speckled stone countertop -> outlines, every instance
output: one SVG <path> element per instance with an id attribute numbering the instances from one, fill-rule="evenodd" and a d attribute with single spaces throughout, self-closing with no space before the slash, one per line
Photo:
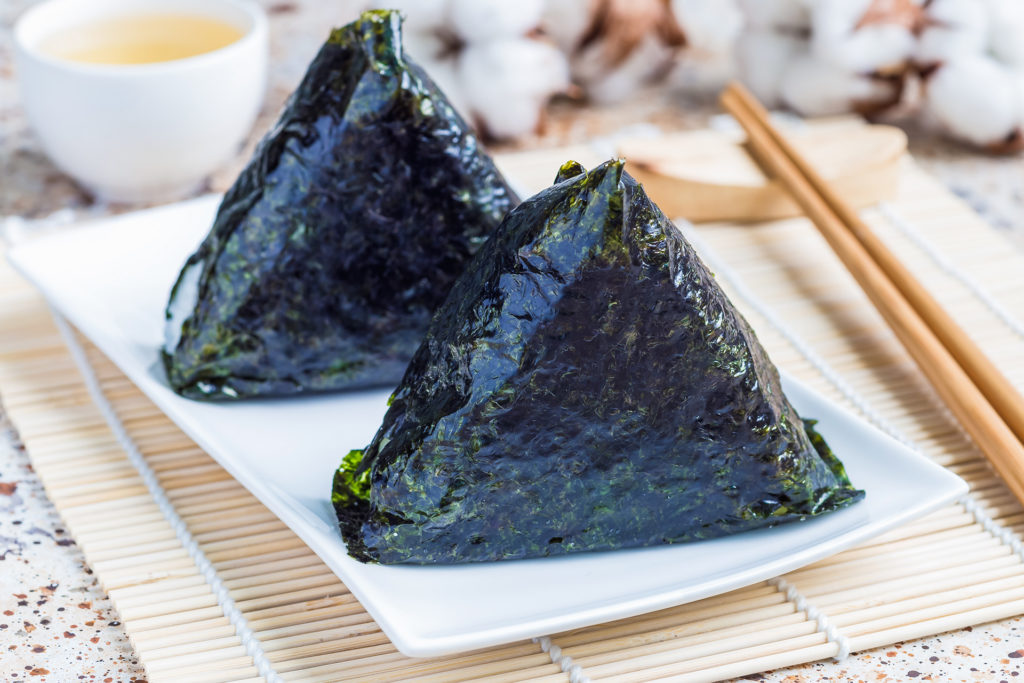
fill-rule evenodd
<path id="1" fill-rule="evenodd" d="M 145 677 L 114 611 L 47 498 L 0 406 L 0 681 L 138 681 Z M 1018 681 L 1024 670 L 1024 621 L 1014 619 L 860 653 L 841 664 L 823 662 L 750 676 L 744 679 L 780 683 L 823 681 Z M 31 0 L 0 0 L 0 218 L 15 216 L 38 220 L 65 209 L 77 216 L 95 216 L 134 208 L 96 204 L 49 163 L 29 130 L 20 108 L 12 61 L 10 26 Z M 916 129 L 909 129 L 912 152 L 919 162 L 1024 248 L 1024 158 L 991 158 Z M 210 178 L 206 190 L 223 190 L 231 183 L 259 135 L 272 123 L 280 107 L 330 28 L 353 17 L 355 2 L 261 0 L 271 18 L 272 70 L 266 105 L 249 143 L 233 163 Z M 596 108 L 563 101 L 552 106 L 544 133 L 519 146 L 548 146 L 581 142 L 642 121 L 669 130 L 704 126 L 716 109 L 710 101 L 673 99 L 654 93 L 627 106 Z"/>

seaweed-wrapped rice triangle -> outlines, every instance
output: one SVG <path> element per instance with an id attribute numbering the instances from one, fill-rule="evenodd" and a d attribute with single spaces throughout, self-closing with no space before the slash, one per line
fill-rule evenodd
<path id="1" fill-rule="evenodd" d="M 185 265 L 170 299 L 164 361 L 171 386 L 188 397 L 217 399 L 294 394 L 398 383 L 431 318 L 472 254 L 518 201 L 468 128 L 430 79 L 402 53 L 399 15 L 377 10 L 331 33 L 280 117 L 223 201 L 209 235 Z"/>
<path id="2" fill-rule="evenodd" d="M 370 446 L 346 456 L 334 479 L 333 501 L 350 553 L 361 560 L 388 563 L 452 563 L 535 557 L 693 541 L 806 518 L 847 506 L 861 497 L 824 441 L 796 413 L 781 390 L 778 374 L 751 330 L 680 233 L 615 160 L 588 172 L 572 162 L 563 167 L 555 184 L 513 210 L 456 282 L 412 361 Z"/>

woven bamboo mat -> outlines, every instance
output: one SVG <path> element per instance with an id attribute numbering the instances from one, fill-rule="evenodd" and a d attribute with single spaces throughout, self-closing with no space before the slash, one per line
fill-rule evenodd
<path id="1" fill-rule="evenodd" d="M 456 656 L 415 660 L 399 654 L 345 587 L 300 540 L 171 423 L 100 352 L 79 336 L 76 341 L 103 400 L 96 403 L 43 300 L 5 265 L 0 265 L 0 393 L 49 495 L 117 607 L 151 681 L 256 681 L 271 668 L 282 680 L 565 681 L 716 680 L 814 660 L 1024 613 L 1024 568 L 1019 533 L 1024 527 L 1024 514 L 942 408 L 909 359 L 813 228 L 801 219 L 754 226 L 707 225 L 692 232 L 707 261 L 753 325 L 775 361 L 831 397 L 857 411 L 969 480 L 970 498 L 858 547 L 777 579 L 698 602 L 626 620 Z M 867 214 L 872 224 L 1019 386 L 1024 379 L 1024 257 L 959 201 L 908 163 L 899 199 Z M 126 448 L 141 455 L 210 566 L 201 569 L 127 457 Z M 226 601 L 239 608 L 251 633 L 231 623 Z M 99 405 L 108 404 L 122 431 L 112 430 Z"/>

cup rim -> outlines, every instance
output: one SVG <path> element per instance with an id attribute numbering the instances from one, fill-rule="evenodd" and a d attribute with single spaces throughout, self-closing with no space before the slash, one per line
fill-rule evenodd
<path id="1" fill-rule="evenodd" d="M 121 77 L 147 76 L 159 73 L 199 67 L 230 57 L 235 53 L 245 50 L 255 41 L 265 42 L 268 31 L 268 21 L 265 11 L 253 0 L 204 0 L 203 7 L 189 12 L 198 15 L 213 15 L 206 8 L 217 3 L 240 10 L 249 18 L 249 24 L 242 36 L 228 45 L 192 56 L 162 61 L 131 64 L 111 64 L 80 62 L 55 57 L 37 48 L 40 40 L 28 41 L 24 34 L 27 28 L 53 5 L 69 2 L 69 0 L 44 0 L 35 4 L 19 16 L 13 27 L 13 41 L 18 52 L 36 61 L 52 67 L 82 74 Z M 146 12 L 147 2 L 139 2 L 137 11 L 125 3 L 123 11 L 119 10 L 112 13 L 126 15 Z M 47 34 L 45 28 L 40 33 Z"/>

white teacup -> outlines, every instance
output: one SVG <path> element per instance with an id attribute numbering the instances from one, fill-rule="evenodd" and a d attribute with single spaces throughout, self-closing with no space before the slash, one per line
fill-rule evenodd
<path id="1" fill-rule="evenodd" d="M 179 197 L 195 189 L 203 179 L 235 154 L 254 123 L 265 95 L 268 47 L 267 19 L 260 7 L 247 0 L 46 0 L 28 10 L 15 24 L 16 65 L 23 103 L 29 120 L 49 157 L 64 171 L 101 198 L 116 201 L 162 201 Z M 237 28 L 242 36 L 225 47 L 186 58 L 139 64 L 94 64 L 56 58 L 40 47 L 57 33 L 99 21 L 151 12 L 195 15 L 215 19 Z"/>

